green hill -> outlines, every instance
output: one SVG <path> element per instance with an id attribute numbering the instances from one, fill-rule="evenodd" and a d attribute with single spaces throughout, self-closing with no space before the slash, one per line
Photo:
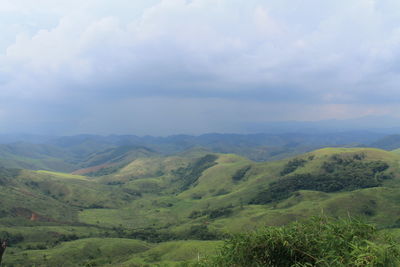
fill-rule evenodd
<path id="1" fill-rule="evenodd" d="M 109 174 L 114 172 L 135 158 L 145 157 L 175 155 L 180 156 L 201 151 L 211 153 L 232 153 L 243 156 L 255 161 L 269 161 L 278 160 L 302 154 L 319 148 L 337 146 L 355 147 L 375 142 L 378 148 L 394 147 L 392 142 L 396 143 L 396 136 L 377 140 L 385 135 L 368 132 L 344 132 L 342 133 L 327 133 L 303 134 L 299 133 L 275 134 L 206 134 L 198 136 L 178 135 L 163 137 L 124 135 L 101 136 L 97 135 L 82 135 L 58 137 L 21 135 L 0 136 L 0 166 L 11 168 L 18 168 L 36 170 L 45 170 L 67 172 L 89 173 L 93 176 Z"/>
<path id="2" fill-rule="evenodd" d="M 5 266 L 18 266 L 32 262 L 40 266 L 52 266 L 67 256 L 64 267 L 91 264 L 98 266 L 129 266 L 133 264 L 177 263 L 213 254 L 214 250 L 227 235 L 266 226 L 285 225 L 296 220 L 302 220 L 314 215 L 323 214 L 335 217 L 355 216 L 377 225 L 381 229 L 395 229 L 400 226 L 400 212 L 398 208 L 400 200 L 400 157 L 397 153 L 371 148 L 325 148 L 280 161 L 268 162 L 255 162 L 233 154 L 219 154 L 199 149 L 181 155 L 161 157 L 146 149 L 126 150 L 125 164 L 104 175 L 96 176 L 85 176 L 47 171 L 37 171 L 2 169 L 0 177 L 0 198 L 1 204 L 0 235 L 7 236 L 14 242 L 5 258 Z M 91 162 L 112 162 L 114 158 L 113 149 L 101 154 L 93 155 Z"/>

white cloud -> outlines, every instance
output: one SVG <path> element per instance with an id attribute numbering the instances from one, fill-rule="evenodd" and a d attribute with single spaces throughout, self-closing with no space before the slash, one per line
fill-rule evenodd
<path id="1" fill-rule="evenodd" d="M 76 117 L 77 122 L 91 111 L 76 104 L 73 99 L 85 99 L 92 110 L 96 110 L 108 100 L 109 106 L 118 105 L 123 98 L 179 97 L 196 98 L 202 104 L 211 98 L 223 101 L 239 101 L 244 98 L 249 99 L 273 106 L 273 102 L 287 105 L 288 111 L 277 113 L 279 118 L 295 117 L 289 107 L 295 103 L 312 112 L 303 112 L 305 118 L 315 111 L 306 105 L 315 104 L 325 117 L 340 116 L 351 113 L 322 107 L 346 105 L 353 105 L 359 114 L 379 110 L 366 105 L 373 104 L 378 107 L 399 98 L 398 86 L 400 30 L 398 9 L 400 4 L 393 0 L 372 1 L 359 0 L 323 2 L 315 0 L 306 1 L 214 0 L 112 1 L 55 1 L 3 0 L 0 11 L 8 19 L 0 24 L 0 29 L 9 29 L 0 42 L 0 47 L 7 46 L 0 54 L 0 97 L 4 102 L 15 103 L 2 107 L 11 111 L 17 108 L 33 110 L 39 105 L 51 103 L 69 104 L 83 114 Z M 256 112 L 247 101 L 242 106 L 256 117 Z M 26 21 L 12 20 L 15 14 L 26 16 Z M 183 108 L 189 118 L 198 116 L 188 112 L 188 108 Z M 233 115 L 223 114 L 227 121 L 234 119 Z M 166 110 L 161 110 L 156 114 L 163 114 Z M 202 122 L 203 128 L 208 123 Z"/>

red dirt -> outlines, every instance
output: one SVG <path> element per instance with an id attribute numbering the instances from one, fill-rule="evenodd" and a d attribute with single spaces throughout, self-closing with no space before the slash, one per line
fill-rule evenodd
<path id="1" fill-rule="evenodd" d="M 14 208 L 10 211 L 17 217 L 22 217 L 31 221 L 50 222 L 54 222 L 54 220 L 50 218 L 43 216 L 28 209 L 20 207 L 16 207 L 18 208 Z"/>

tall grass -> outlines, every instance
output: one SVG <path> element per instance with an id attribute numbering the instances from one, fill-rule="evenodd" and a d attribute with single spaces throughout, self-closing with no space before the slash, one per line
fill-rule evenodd
<path id="1" fill-rule="evenodd" d="M 367 224 L 355 219 L 334 219 L 321 216 L 300 222 L 296 222 L 282 227 L 269 227 L 257 231 L 235 235 L 226 241 L 216 257 L 194 264 L 198 266 L 215 266 L 256 267 L 260 266 L 283 267 L 303 267 L 310 266 L 333 267 L 345 266 L 360 267 L 393 267 L 400 266 L 400 252 L 398 246 L 388 237 L 381 235 L 374 226 Z"/>

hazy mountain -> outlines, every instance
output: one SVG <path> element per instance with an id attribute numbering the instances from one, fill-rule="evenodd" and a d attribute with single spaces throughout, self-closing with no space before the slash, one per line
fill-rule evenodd
<path id="1" fill-rule="evenodd" d="M 325 133 L 289 133 L 275 134 L 271 133 L 249 134 L 225 134 L 211 133 L 198 136 L 184 135 L 178 135 L 163 137 L 124 135 L 112 135 L 108 136 L 92 135 L 82 135 L 58 137 L 45 137 L 26 135 L 8 136 L 2 139 L 6 144 L 0 145 L 0 165 L 7 167 L 30 169 L 35 170 L 39 169 L 59 171 L 70 171 L 102 165 L 109 166 L 110 162 L 114 165 L 123 165 L 127 159 L 132 159 L 141 153 L 137 154 L 139 147 L 148 151 L 153 155 L 173 155 L 194 148 L 202 148 L 212 152 L 237 154 L 256 161 L 264 161 L 281 159 L 324 147 L 345 146 L 349 147 L 366 146 L 371 145 L 375 147 L 386 148 L 375 142 L 386 136 L 384 134 L 365 131 L 349 131 L 347 132 Z M 12 140 L 19 140 L 19 142 L 7 143 Z M 387 148 L 396 147 L 395 143 Z"/>
<path id="2" fill-rule="evenodd" d="M 339 120 L 338 119 L 315 121 L 283 121 L 260 123 L 248 123 L 242 126 L 248 132 L 256 132 L 279 133 L 293 132 L 300 133 L 333 133 L 355 131 L 365 131 L 386 134 L 392 134 L 400 132 L 400 118 L 389 116 L 365 116 L 359 118 Z"/>
<path id="3" fill-rule="evenodd" d="M 400 148 L 400 135 L 388 135 L 390 136 L 385 136 L 385 137 L 376 141 L 371 144 L 371 147 L 375 147 L 380 148 L 387 150 L 392 150 Z"/>

